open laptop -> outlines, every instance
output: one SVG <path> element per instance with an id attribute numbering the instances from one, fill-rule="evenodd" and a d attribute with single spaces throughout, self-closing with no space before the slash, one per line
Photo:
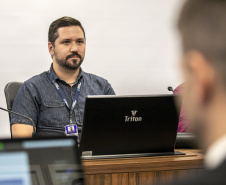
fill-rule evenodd
<path id="1" fill-rule="evenodd" d="M 149 96 L 89 96 L 86 98 L 84 118 L 82 134 L 79 151 L 83 159 L 103 158 L 147 156 L 156 155 L 168 155 L 181 154 L 174 151 L 179 117 L 177 109 L 174 102 L 175 97 L 180 98 L 174 95 L 151 95 Z"/>
<path id="2" fill-rule="evenodd" d="M 24 139 L 4 139 L 0 140 L 0 164 L 1 168 L 0 173 L 0 184 L 9 185 L 53 185 L 79 185 L 84 184 L 83 173 L 81 165 L 80 157 L 78 153 L 77 139 L 74 137 L 60 138 L 46 138 Z"/>

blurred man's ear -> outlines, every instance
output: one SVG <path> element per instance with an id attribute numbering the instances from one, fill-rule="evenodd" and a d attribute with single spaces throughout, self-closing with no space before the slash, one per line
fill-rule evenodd
<path id="1" fill-rule="evenodd" d="M 191 51 L 186 54 L 186 67 L 187 65 L 189 75 L 192 81 L 193 86 L 193 90 L 196 103 L 200 106 L 202 106 L 208 103 L 208 102 L 211 98 L 212 91 L 214 90 L 215 76 L 215 71 L 213 67 L 204 55 L 200 52 L 195 51 Z"/>

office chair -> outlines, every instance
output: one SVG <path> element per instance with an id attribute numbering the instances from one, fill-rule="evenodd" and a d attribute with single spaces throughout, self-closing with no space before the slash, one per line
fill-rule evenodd
<path id="1" fill-rule="evenodd" d="M 7 108 L 8 110 L 12 110 L 12 106 L 15 98 L 19 89 L 23 83 L 21 82 L 10 82 L 5 86 L 4 93 L 5 91 L 5 95 L 7 106 Z M 11 136 L 12 138 L 12 134 L 11 127 L 10 125 L 10 130 Z M 9 114 L 9 120 L 11 120 L 10 113 Z"/>

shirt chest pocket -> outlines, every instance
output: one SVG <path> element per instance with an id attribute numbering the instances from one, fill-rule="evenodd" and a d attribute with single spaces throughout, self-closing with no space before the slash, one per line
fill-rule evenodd
<path id="1" fill-rule="evenodd" d="M 60 101 L 44 101 L 43 104 L 44 105 L 40 113 L 40 121 L 47 125 L 48 126 L 53 126 L 51 125 L 60 126 L 66 122 L 69 117 L 69 113 L 66 106 L 64 102 Z"/>

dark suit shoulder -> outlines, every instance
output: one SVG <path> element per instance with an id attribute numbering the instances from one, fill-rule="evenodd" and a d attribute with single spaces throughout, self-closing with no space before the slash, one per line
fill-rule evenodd
<path id="1" fill-rule="evenodd" d="M 225 185 L 226 183 L 226 170 L 225 172 L 226 166 L 226 162 L 224 162 L 221 166 L 213 170 L 202 170 L 198 172 L 197 172 L 193 175 L 188 176 L 182 180 L 177 182 L 174 181 L 168 185 Z"/>

